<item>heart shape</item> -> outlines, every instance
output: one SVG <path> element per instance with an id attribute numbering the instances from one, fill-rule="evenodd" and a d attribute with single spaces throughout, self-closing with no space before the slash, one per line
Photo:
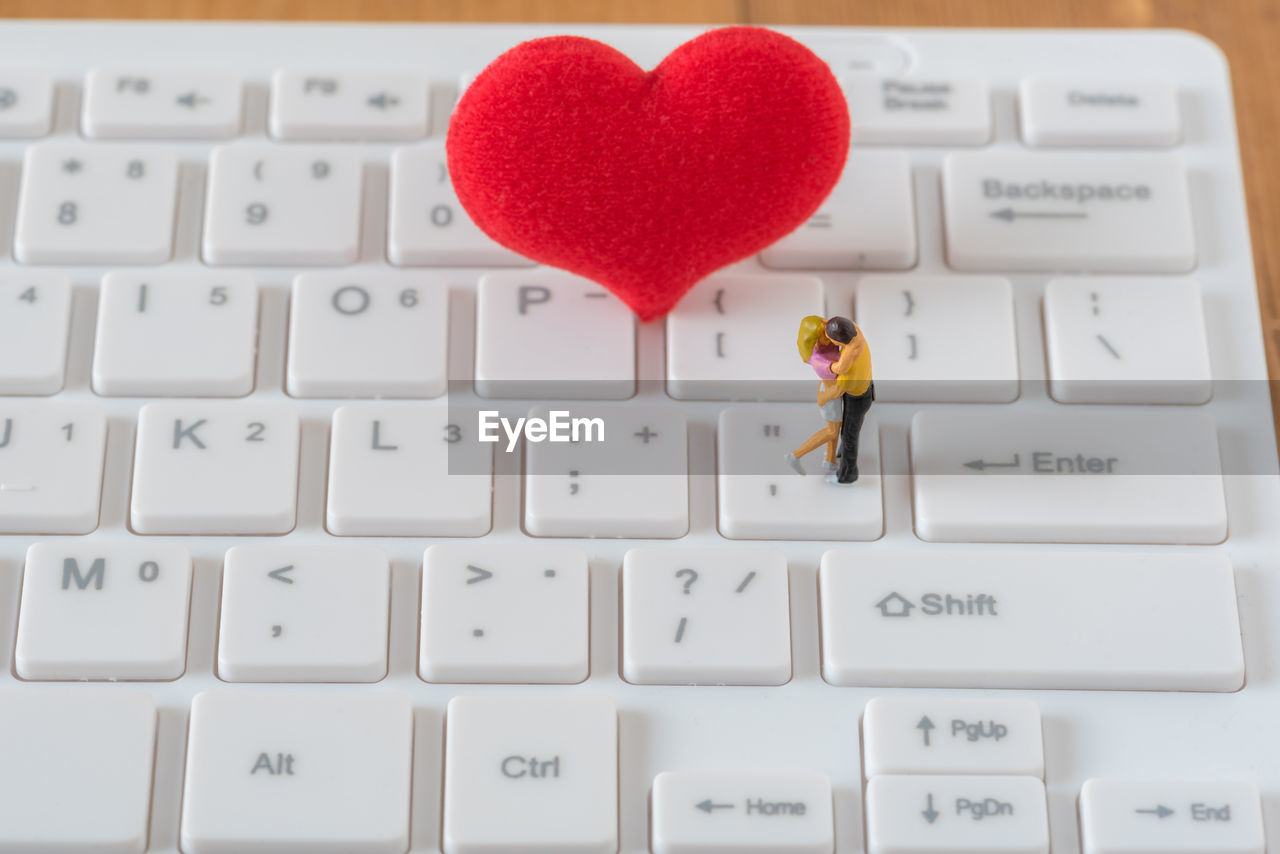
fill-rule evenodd
<path id="1" fill-rule="evenodd" d="M 849 148 L 849 117 L 843 93 L 825 63 L 800 43 L 766 28 L 736 27 L 712 30 L 679 47 L 650 73 L 610 46 L 582 37 L 559 36 L 528 41 L 501 55 L 470 84 L 454 111 L 447 138 L 448 169 L 459 200 L 478 227 L 499 243 L 535 261 L 585 276 L 607 287 L 645 320 L 661 317 L 700 279 L 728 264 L 753 255 L 801 225 L 815 212 L 839 179 Z"/>

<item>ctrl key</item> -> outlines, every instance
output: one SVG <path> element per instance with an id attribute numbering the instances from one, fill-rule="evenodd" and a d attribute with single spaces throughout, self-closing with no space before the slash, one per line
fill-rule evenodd
<path id="1" fill-rule="evenodd" d="M 445 854 L 614 854 L 618 849 L 618 813 L 617 712 L 608 697 L 584 695 L 514 697 L 487 695 L 456 697 L 449 703 L 446 724 L 443 848 Z"/>
<path id="2" fill-rule="evenodd" d="M 829 778 L 817 773 L 769 774 L 668 772 L 655 777 L 652 796 L 652 849 L 655 854 L 830 854 L 834 849 L 832 792 Z"/>
<path id="3" fill-rule="evenodd" d="M 181 849 L 184 854 L 224 854 L 268 851 L 272 854 L 402 854 L 408 849 L 412 744 L 412 708 L 406 696 L 385 692 L 324 691 L 232 691 L 200 693 L 192 702 L 181 830 Z"/>

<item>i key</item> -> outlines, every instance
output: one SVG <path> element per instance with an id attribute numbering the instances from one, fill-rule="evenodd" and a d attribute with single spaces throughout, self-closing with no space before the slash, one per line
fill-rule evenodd
<path id="1" fill-rule="evenodd" d="M 92 377 L 94 390 L 101 395 L 233 396 L 247 395 L 253 389 L 258 311 L 258 288 L 248 273 L 204 271 L 165 271 L 152 274 L 113 272 L 105 276 L 101 285 Z"/>

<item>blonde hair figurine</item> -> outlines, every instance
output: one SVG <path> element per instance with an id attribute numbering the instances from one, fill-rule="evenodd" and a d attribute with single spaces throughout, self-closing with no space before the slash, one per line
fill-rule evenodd
<path id="1" fill-rule="evenodd" d="M 826 425 L 785 457 L 789 465 L 801 475 L 805 474 L 800 458 L 825 445 L 824 471 L 830 484 L 850 485 L 858 479 L 857 461 L 860 432 L 866 413 L 874 399 L 874 386 L 872 382 L 870 350 L 860 329 L 849 318 L 808 316 L 801 320 L 797 341 L 800 358 L 813 368 L 819 379 L 817 403 Z"/>

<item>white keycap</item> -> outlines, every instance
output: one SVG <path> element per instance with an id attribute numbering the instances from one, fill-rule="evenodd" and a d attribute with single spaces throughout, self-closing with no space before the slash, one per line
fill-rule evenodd
<path id="1" fill-rule="evenodd" d="M 1253 782 L 1106 778 L 1093 778 L 1084 782 L 1079 803 L 1083 854 L 1144 854 L 1154 851 L 1170 854 L 1265 854 L 1264 828 L 1258 788 Z"/>
<path id="2" fill-rule="evenodd" d="M 28 549 L 24 571 L 14 670 L 21 678 L 53 680 L 108 679 L 162 680 L 179 678 L 185 669 L 188 610 L 192 570 L 191 557 L 185 545 L 169 542 L 134 541 L 125 543 L 36 543 Z"/>
<path id="3" fill-rule="evenodd" d="M 849 106 L 852 140 L 855 145 L 982 145 L 990 141 L 992 121 L 989 86 L 986 80 L 975 77 L 916 76 L 889 78 L 855 74 L 842 80 Z"/>
<path id="4" fill-rule="evenodd" d="M 140 411 L 135 451 L 130 516 L 132 529 L 142 534 L 283 534 L 295 527 L 300 425 L 297 413 L 289 406 L 271 403 L 217 404 L 188 402 L 147 404 Z"/>
<path id="5" fill-rule="evenodd" d="M 64 274 L 45 271 L 10 272 L 0 275 L 0 395 L 51 395 L 61 390 L 64 383 L 72 299 L 70 279 Z"/>
<path id="6" fill-rule="evenodd" d="M 760 257 L 765 266 L 782 269 L 906 269 L 916 265 L 917 241 L 912 177 L 909 158 L 905 151 L 859 150 L 851 152 L 840 180 L 821 207 L 804 225 L 763 251 Z"/>
<path id="7" fill-rule="evenodd" d="M 240 396 L 253 391 L 258 325 L 258 288 L 248 273 L 200 271 L 113 272 L 104 276 L 100 290 L 92 376 L 94 391 L 101 395 Z"/>
<path id="8" fill-rule="evenodd" d="M 195 71 L 164 69 L 104 69 L 92 69 L 86 77 L 82 122 L 84 135 L 96 138 L 220 139 L 234 136 L 240 129 L 242 105 L 242 81 L 236 74 L 219 71 Z"/>
<path id="9" fill-rule="evenodd" d="M 867 782 L 867 854 L 1049 854 L 1049 840 L 1045 786 L 1040 780 L 1029 777 L 969 776 L 878 776 Z"/>
<path id="10" fill-rule="evenodd" d="M 1020 394 L 1012 284 L 1001 277 L 960 276 L 868 276 L 858 281 L 856 302 L 857 322 L 867 333 L 873 354 L 877 400 L 886 401 L 1009 402 Z"/>
<path id="11" fill-rule="evenodd" d="M 179 164 L 174 150 L 157 146 L 110 143 L 51 142 L 30 146 L 25 154 L 14 249 L 18 262 L 29 264 L 160 264 L 171 257 Z"/>
<path id="12" fill-rule="evenodd" d="M 0 138 L 29 138 L 43 136 L 49 132 L 51 123 L 54 92 L 52 76 L 46 72 L 31 70 L 7 69 L 0 73 Z"/>
<path id="13" fill-rule="evenodd" d="M 87 534 L 98 526 L 107 428 L 104 412 L 92 404 L 68 404 L 0 403 L 0 534 Z"/>
<path id="14" fill-rule="evenodd" d="M 443 831 L 443 854 L 614 854 L 618 849 L 618 805 L 617 715 L 612 702 L 604 696 L 582 695 L 504 697 L 499 695 L 455 697 L 449 704 L 446 729 Z"/>
<path id="15" fill-rule="evenodd" d="M 813 401 L 816 385 L 814 370 L 799 359 L 795 344 L 799 322 L 804 316 L 824 314 L 822 281 L 811 276 L 721 274 L 707 278 L 693 287 L 667 317 L 667 391 L 679 399 Z"/>
<path id="16" fill-rule="evenodd" d="M 820 577 L 824 679 L 835 685 L 899 687 L 1231 691 L 1241 688 L 1244 672 L 1232 566 L 1222 554 L 1039 551 L 887 552 L 829 551 L 823 556 Z"/>
<path id="17" fill-rule="evenodd" d="M 569 409 L 535 408 L 527 417 L 548 422 L 548 440 L 525 442 L 525 530 L 535 536 L 628 537 L 673 538 L 683 536 L 689 529 L 687 428 L 683 413 L 672 407 L 598 407 Z M 582 425 L 579 435 L 584 441 L 555 440 L 553 436 L 571 437 L 572 419 L 598 420 L 595 425 Z M 505 453 L 510 446 L 505 428 L 492 431 L 499 438 L 498 453 Z M 602 436 L 602 441 L 585 440 Z"/>
<path id="18" fill-rule="evenodd" d="M 1046 286 L 1043 304 L 1046 345 L 1050 375 L 1050 392 L 1056 400 L 1066 403 L 1205 403 L 1212 394 L 1212 379 L 1200 286 L 1193 279 L 1153 279 L 1090 277 L 1051 279 Z"/>
<path id="19" fill-rule="evenodd" d="M 305 273 L 293 281 L 288 352 L 287 391 L 296 397 L 438 397 L 446 391 L 447 376 L 448 285 L 444 280 L 429 274 L 364 271 L 357 273 Z"/>
<path id="20" fill-rule="evenodd" d="M 830 854 L 834 851 L 832 792 L 830 781 L 825 775 L 809 773 L 800 774 L 664 772 L 655 777 L 652 794 L 652 851 L 656 854 Z"/>
<path id="21" fill-rule="evenodd" d="M 374 682 L 386 675 L 390 573 L 387 555 L 379 548 L 327 545 L 308 547 L 289 546 L 235 547 L 228 551 L 223 571 L 218 653 L 218 676 L 228 681 Z"/>
<path id="22" fill-rule="evenodd" d="M 1160 153 L 1004 152 L 997 153 L 958 153 L 946 157 L 942 180 L 948 264 L 959 270 L 987 271 L 996 270 L 1060 272 L 1184 272 L 1194 267 L 1197 259 L 1185 165 L 1176 155 Z"/>
<path id="23" fill-rule="evenodd" d="M 413 731 L 413 711 L 406 696 L 385 692 L 326 691 L 295 693 L 260 691 L 220 691 L 197 694 L 192 703 L 187 754 L 180 841 L 183 854 L 221 854 L 232 851 L 267 851 L 285 854 L 335 854 L 357 851 L 373 854 L 401 854 L 408 849 Z"/>
<path id="24" fill-rule="evenodd" d="M 0 853 L 13 854 L 54 851 L 69 854 L 141 854 L 147 846 L 157 712 L 150 696 L 139 692 L 79 688 L 7 691 L 0 696 L 0 823 Z"/>
<path id="25" fill-rule="evenodd" d="M 932 541 L 1218 543 L 1227 536 L 1227 517 L 1214 421 L 1201 413 L 1136 411 L 1120 412 L 1061 412 L 1014 415 L 1007 413 L 921 411 L 913 418 L 910 436 L 916 533 Z"/>
<path id="26" fill-rule="evenodd" d="M 235 144 L 214 149 L 211 155 L 202 253 L 206 263 L 221 265 L 342 265 L 354 262 L 359 254 L 363 175 L 359 150 L 350 147 Z"/>
<path id="27" fill-rule="evenodd" d="M 475 382 L 478 395 L 495 398 L 587 398 L 626 399 L 635 393 L 635 316 L 621 301 L 590 280 L 553 270 L 488 274 L 480 279 L 477 301 L 477 326 Z"/>
<path id="28" fill-rule="evenodd" d="M 862 427 L 858 458 L 859 478 L 853 485 L 837 487 L 825 482 L 825 447 L 802 458 L 806 476 L 796 474 L 784 457 L 825 425 L 817 406 L 791 405 L 731 406 L 720 413 L 717 440 L 718 501 L 719 529 L 723 536 L 735 539 L 875 540 L 884 533 L 879 432 L 875 417 L 868 416 Z"/>
<path id="29" fill-rule="evenodd" d="M 491 528 L 492 447 L 475 442 L 475 422 L 471 418 L 451 423 L 450 414 L 460 418 L 461 412 L 442 405 L 373 405 L 341 407 L 335 411 L 330 446 L 326 528 L 338 536 L 480 536 Z"/>
<path id="30" fill-rule="evenodd" d="M 587 679 L 589 664 L 588 563 L 586 554 L 576 547 L 540 544 L 531 545 L 463 544 L 436 544 L 426 549 L 423 564 L 419 674 L 426 682 L 577 683 Z"/>
<path id="31" fill-rule="evenodd" d="M 1019 93 L 1022 140 L 1033 146 L 1171 146 L 1177 144 L 1182 134 L 1177 91 L 1169 79 L 1115 79 L 1103 77 L 1064 77 L 1038 75 L 1022 80 Z"/>
<path id="32" fill-rule="evenodd" d="M 270 125 L 272 135 L 283 139 L 304 140 L 412 139 L 425 136 L 428 116 L 428 91 L 426 78 L 419 72 L 285 69 L 275 72 L 272 83 Z"/>
<path id="33" fill-rule="evenodd" d="M 622 576 L 622 672 L 629 682 L 643 684 L 781 685 L 791 678 L 789 596 L 787 558 L 780 550 L 767 548 L 631 549 L 624 557 Z"/>
<path id="34" fill-rule="evenodd" d="M 402 266 L 531 266 L 532 262 L 495 242 L 476 226 L 458 201 L 449 178 L 444 147 L 438 143 L 399 149 L 392 153 L 391 164 L 388 241 L 388 257 L 392 264 Z"/>
<path id="35" fill-rule="evenodd" d="M 1044 777 L 1044 752 L 1039 708 L 1034 702 L 1018 699 L 960 699 L 941 697 L 881 697 L 870 700 L 863 716 L 864 773 L 868 778 L 883 774 L 984 774 Z"/>

